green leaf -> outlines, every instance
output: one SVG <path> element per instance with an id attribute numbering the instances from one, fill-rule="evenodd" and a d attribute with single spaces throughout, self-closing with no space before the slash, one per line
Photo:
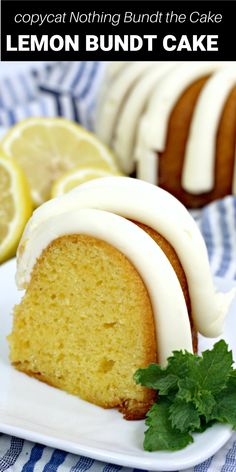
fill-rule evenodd
<path id="1" fill-rule="evenodd" d="M 211 419 L 211 412 L 212 412 L 216 402 L 214 396 L 225 388 L 229 377 L 233 373 L 232 366 L 232 352 L 228 350 L 226 342 L 222 340 L 215 344 L 212 350 L 208 350 L 203 353 L 202 358 L 198 357 L 197 365 L 196 363 L 193 368 L 190 368 L 187 375 L 179 381 L 179 390 L 177 394 L 178 398 L 187 402 L 192 402 L 199 412 L 199 415 L 204 415 L 207 421 Z M 236 377 L 235 379 L 235 386 L 236 384 Z"/>
<path id="2" fill-rule="evenodd" d="M 148 429 L 145 434 L 144 447 L 147 451 L 160 450 L 178 450 L 193 441 L 190 432 L 202 432 L 216 422 L 229 423 L 236 429 L 236 372 L 232 366 L 233 362 L 232 353 L 223 339 L 215 344 L 212 350 L 207 350 L 200 356 L 183 351 L 175 351 L 168 361 L 166 368 L 153 364 L 145 369 L 139 369 L 134 376 L 136 382 L 158 391 L 158 403 L 153 405 L 147 416 L 146 423 Z"/>
<path id="3" fill-rule="evenodd" d="M 160 396 L 165 396 L 176 390 L 178 383 L 178 377 L 172 374 L 170 374 L 162 377 L 158 382 L 158 392 Z"/>
<path id="4" fill-rule="evenodd" d="M 190 432 L 200 428 L 201 423 L 199 413 L 196 408 L 192 403 L 188 403 L 185 401 L 176 399 L 170 407 L 169 409 L 170 415 L 169 417 L 173 428 L 174 428 L 182 432 Z"/>
<path id="5" fill-rule="evenodd" d="M 138 369 L 134 375 L 134 380 L 138 383 L 144 386 L 158 390 L 159 395 L 167 395 L 171 391 L 172 393 L 174 389 L 178 390 L 178 383 L 179 379 L 184 378 L 189 375 L 189 373 L 194 371 L 200 359 L 197 355 L 194 355 L 185 351 L 174 351 L 172 356 L 168 358 L 168 363 L 167 367 L 163 369 L 157 364 L 151 364 L 146 368 Z"/>
<path id="6" fill-rule="evenodd" d="M 228 385 L 231 385 L 231 387 L 235 387 L 236 389 L 236 370 L 233 370 L 230 374 L 228 381 Z"/>
<path id="7" fill-rule="evenodd" d="M 136 371 L 134 375 L 134 379 L 137 384 L 140 384 L 149 388 L 158 389 L 158 384 L 159 380 L 164 376 L 163 371 L 160 365 L 156 364 L 151 364 L 146 368 L 141 368 Z"/>
<path id="8" fill-rule="evenodd" d="M 202 390 L 198 390 L 197 394 L 195 395 L 194 402 L 198 411 L 200 415 L 205 416 L 207 421 L 208 421 L 209 418 L 210 420 L 211 414 L 216 403 L 216 401 L 213 395 L 210 391 Z"/>
<path id="9" fill-rule="evenodd" d="M 212 394 L 219 392 L 226 384 L 229 376 L 233 369 L 232 366 L 233 362 L 232 351 L 228 351 L 228 347 L 224 340 L 221 340 L 215 344 L 212 350 L 206 350 L 202 355 L 202 359 L 199 366 L 198 379 L 200 385 L 202 390 L 209 390 Z"/>
<path id="10" fill-rule="evenodd" d="M 168 364 L 166 370 L 168 374 L 172 374 L 177 376 L 180 380 L 181 379 L 185 378 L 190 376 L 190 372 L 194 378 L 194 373 L 197 372 L 198 366 L 201 358 L 198 355 L 190 353 L 186 351 L 174 351 L 172 356 L 168 358 Z"/>
<path id="11" fill-rule="evenodd" d="M 176 451 L 185 447 L 189 444 L 193 442 L 192 436 L 188 433 L 182 433 L 174 428 L 172 426 L 171 422 L 169 418 L 169 402 L 165 400 L 160 400 L 158 403 L 154 404 L 148 414 L 148 417 L 146 423 L 149 427 L 145 433 L 144 446 L 145 451 L 154 451 L 163 450 Z"/>
<path id="12" fill-rule="evenodd" d="M 229 381 L 228 385 L 223 392 L 216 397 L 216 404 L 211 415 L 211 419 L 214 419 L 221 423 L 227 423 L 231 425 L 236 430 L 236 389 L 234 384 Z"/>
<path id="13" fill-rule="evenodd" d="M 177 399 L 192 403 L 196 408 L 200 416 L 203 415 L 208 418 L 212 411 L 216 403 L 213 395 L 210 391 L 202 390 L 200 385 L 195 381 L 195 382 L 191 379 L 187 379 L 179 381 L 179 390 L 176 396 Z"/>
<path id="14" fill-rule="evenodd" d="M 179 390 L 178 390 L 177 394 L 177 398 L 180 400 L 184 400 L 187 402 L 192 402 L 196 394 L 198 386 L 195 379 L 192 379 L 188 377 L 184 378 L 179 380 L 178 385 Z"/>
<path id="15" fill-rule="evenodd" d="M 166 395 L 177 386 L 178 377 L 172 374 L 168 375 L 166 369 L 162 369 L 159 365 L 155 364 L 150 364 L 147 368 L 139 369 L 134 373 L 134 379 L 136 383 L 140 384 L 149 388 L 154 388 L 152 389 L 158 390 L 159 395 Z"/>
<path id="16" fill-rule="evenodd" d="M 210 427 L 214 425 L 216 421 L 215 420 L 207 421 L 206 420 L 204 417 L 200 417 L 201 423 L 200 422 L 200 427 L 195 429 L 194 432 L 202 433 L 203 432 Z"/>

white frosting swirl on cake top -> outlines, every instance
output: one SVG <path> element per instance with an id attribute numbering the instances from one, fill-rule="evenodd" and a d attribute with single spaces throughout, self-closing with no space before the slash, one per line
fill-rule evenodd
<path id="1" fill-rule="evenodd" d="M 96 124 L 96 132 L 101 139 L 107 144 L 110 144 L 113 136 L 114 129 L 120 108 L 129 90 L 138 79 L 151 67 L 155 66 L 155 62 L 136 62 L 130 63 L 125 67 L 121 68 L 121 74 L 110 75 L 108 70 L 108 80 L 106 86 L 106 93 L 103 98 L 99 101 Z"/>
<path id="2" fill-rule="evenodd" d="M 80 232 L 80 219 L 79 212 L 83 209 L 92 209 L 115 214 L 121 217 L 115 228 L 111 220 L 105 224 L 104 215 L 89 226 L 89 234 L 94 235 L 97 227 L 103 227 L 101 238 L 112 244 L 125 254 L 139 271 L 143 263 L 143 258 L 147 260 L 144 271 L 140 271 L 150 293 L 153 306 L 157 303 L 153 298 L 162 298 L 163 313 L 159 314 L 164 323 L 159 331 L 169 330 L 170 319 L 165 314 L 165 298 L 173 298 L 174 310 L 178 310 L 175 285 L 179 286 L 179 293 L 183 292 L 172 268 L 163 253 L 162 260 L 166 259 L 165 266 L 169 266 L 169 270 L 162 271 L 162 263 L 156 264 L 156 256 L 152 255 L 154 248 L 152 239 L 146 235 L 145 241 L 149 240 L 149 244 L 136 246 L 138 241 L 134 236 L 133 223 L 125 226 L 122 222 L 124 218 L 130 219 L 143 223 L 157 231 L 172 245 L 176 252 L 184 270 L 187 280 L 191 303 L 192 314 L 196 328 L 205 336 L 218 336 L 222 331 L 224 318 L 233 294 L 225 294 L 215 293 L 209 266 L 206 248 L 202 237 L 194 221 L 182 204 L 169 194 L 163 190 L 150 184 L 138 180 L 122 177 L 109 177 L 95 180 L 83 185 L 63 196 L 46 203 L 35 211 L 26 228 L 18 252 L 18 260 L 17 281 L 19 287 L 25 288 L 29 282 L 33 266 L 43 250 L 51 241 L 64 234 Z M 152 283 L 149 275 L 154 272 L 163 281 L 166 288 L 163 292 L 151 289 Z M 188 331 L 186 327 L 181 334 L 177 320 L 175 324 L 176 336 L 176 341 L 179 346 L 188 338 Z M 165 351 L 171 352 L 173 345 L 169 344 Z M 155 243 L 156 251 L 160 255 L 160 250 Z M 174 284 L 170 281 L 175 279 Z"/>
<path id="3" fill-rule="evenodd" d="M 118 72 L 105 87 L 98 113 L 97 122 L 97 131 L 100 137 L 114 148 L 120 165 L 123 171 L 129 175 L 136 167 L 138 177 L 151 183 L 158 184 L 158 153 L 165 151 L 170 117 L 177 102 L 188 87 L 202 77 L 210 76 L 200 92 L 193 114 L 185 151 L 182 179 L 182 188 L 193 194 L 199 194 L 211 191 L 214 187 L 216 137 L 224 105 L 231 90 L 236 82 L 236 67 L 235 62 L 210 62 L 167 63 L 151 63 L 150 67 L 144 67 L 142 63 L 136 62 L 123 68 L 118 68 Z M 232 178 L 232 193 L 236 194 L 236 161 Z M 108 69 L 107 76 L 111 77 Z"/>
<path id="4" fill-rule="evenodd" d="M 158 81 L 171 69 L 173 68 L 175 63 L 169 62 L 156 64 L 155 67 L 149 68 L 143 76 L 141 76 L 137 83 L 134 84 L 132 89 L 129 94 L 124 100 L 124 102 L 121 108 L 115 129 L 113 133 L 113 147 L 117 156 L 120 166 L 125 173 L 130 174 L 135 170 L 135 163 L 133 153 L 137 129 L 139 124 L 139 120 L 143 113 L 148 100 L 153 92 L 153 88 L 158 85 Z"/>
<path id="5" fill-rule="evenodd" d="M 168 126 L 171 113 L 182 93 L 195 81 L 209 74 L 214 74 L 208 80 L 200 93 L 192 119 L 185 152 L 182 181 L 183 188 L 193 194 L 198 194 L 211 191 L 214 187 L 214 171 L 216 136 L 225 101 L 236 81 L 235 72 L 236 68 L 235 64 L 228 62 L 200 62 L 193 64 L 183 64 L 178 66 L 165 77 L 158 85 L 150 100 L 146 111 L 140 121 L 137 137 L 136 148 L 134 154 L 137 161 L 138 177 L 150 181 L 146 161 L 149 155 L 149 162 L 156 161 L 155 176 L 151 182 L 158 184 L 158 153 L 165 150 Z M 233 178 L 232 190 L 235 194 L 235 182 Z"/>
<path id="6" fill-rule="evenodd" d="M 185 349 L 192 352 L 192 342 L 190 325 L 184 297 L 177 278 L 170 263 L 158 245 L 138 226 L 124 218 L 106 211 L 90 209 L 75 209 L 64 214 L 56 215 L 42 223 L 34 234 L 34 238 L 29 238 L 24 258 L 30 270 L 43 250 L 54 239 L 66 234 L 86 234 L 107 242 L 127 256 L 141 276 L 147 288 L 151 300 L 157 336 L 158 356 L 160 362 L 164 365 L 168 356 L 176 349 Z M 161 271 L 157 269 L 161 267 Z"/>
<path id="7" fill-rule="evenodd" d="M 193 194 L 197 194 L 211 191 L 214 187 L 214 176 L 217 133 L 224 106 L 228 96 L 236 83 L 236 63 L 230 67 L 226 67 L 215 74 L 208 80 L 200 94 L 193 115 L 188 139 L 186 147 L 182 178 L 182 188 Z"/>

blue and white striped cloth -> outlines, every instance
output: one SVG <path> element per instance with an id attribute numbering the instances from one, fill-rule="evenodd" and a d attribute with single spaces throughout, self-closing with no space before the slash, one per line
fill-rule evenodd
<path id="1" fill-rule="evenodd" d="M 201 231 L 205 240 L 207 246 L 210 263 L 212 271 L 215 276 L 232 279 L 236 279 L 236 197 L 228 196 L 205 207 L 201 212 L 199 223 Z"/>
<path id="2" fill-rule="evenodd" d="M 15 472 L 111 472 L 138 472 L 138 469 L 129 468 L 111 464 L 96 461 L 92 459 L 75 455 L 56 449 L 52 449 L 39 444 L 35 444 L 21 439 L 0 434 L 0 471 Z M 236 468 L 236 432 L 227 443 L 212 457 L 191 469 L 185 469 L 185 472 L 235 472 Z M 139 472 L 149 472 L 140 469 Z"/>
<path id="3" fill-rule="evenodd" d="M 64 116 L 77 121 L 89 129 L 93 129 L 94 110 L 98 87 L 102 80 L 105 64 L 101 62 L 85 62 L 81 63 L 69 62 L 57 63 L 42 65 L 34 70 L 8 76 L 0 75 L 0 127 L 8 127 L 20 120 L 29 116 Z M 0 472 L 87 472 L 138 472 L 134 469 L 99 462 L 89 458 L 76 456 L 75 455 L 5 435 L 0 433 Z M 212 272 L 214 275 L 230 279 L 236 279 L 236 197 L 230 196 L 206 206 L 202 211 L 193 214 L 206 241 Z M 236 472 L 236 432 L 227 444 L 214 456 L 203 463 L 187 471 L 189 472 Z"/>
<path id="4" fill-rule="evenodd" d="M 93 129 L 94 109 L 98 88 L 103 76 L 105 65 L 103 62 L 64 62 L 47 64 L 41 68 L 36 68 L 26 72 L 22 71 L 18 74 L 0 78 L 0 126 L 7 127 L 29 116 L 62 116 L 79 122 L 88 129 Z"/>

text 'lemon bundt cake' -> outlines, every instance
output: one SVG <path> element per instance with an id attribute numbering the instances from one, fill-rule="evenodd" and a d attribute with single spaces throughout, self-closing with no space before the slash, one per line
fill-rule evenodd
<path id="1" fill-rule="evenodd" d="M 143 418 L 155 398 L 153 391 L 135 384 L 133 377 L 135 370 L 157 361 L 163 364 L 174 349 L 185 349 L 191 352 L 197 349 L 197 330 L 206 336 L 216 336 L 220 333 L 230 297 L 225 294 L 216 294 L 213 287 L 205 245 L 196 224 L 182 204 L 162 189 L 139 180 L 123 177 L 109 177 L 89 182 L 64 195 L 46 203 L 35 211 L 26 228 L 18 250 L 17 265 L 17 287 L 27 289 L 21 303 L 15 307 L 13 329 L 9 337 L 11 362 L 16 368 L 49 384 L 106 408 L 118 407 L 128 419 Z"/>
<path id="2" fill-rule="evenodd" d="M 174 195 L 189 208 L 200 207 L 214 200 L 236 192 L 236 163 L 235 159 L 236 137 L 236 62 L 198 62 L 176 63 L 150 62 L 142 63 L 134 62 L 118 68 L 112 65 L 108 67 L 107 76 L 99 102 L 97 117 L 96 131 L 100 138 L 114 149 L 122 169 L 127 175 L 135 171 L 138 178 L 160 186 Z"/>

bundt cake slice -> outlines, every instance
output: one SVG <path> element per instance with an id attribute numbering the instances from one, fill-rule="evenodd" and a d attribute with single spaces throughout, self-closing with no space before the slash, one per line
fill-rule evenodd
<path id="1" fill-rule="evenodd" d="M 219 336 L 230 296 L 214 293 L 204 242 L 192 218 L 181 204 L 166 192 L 150 184 L 129 178 L 110 177 L 87 183 L 65 195 L 49 202 L 37 209 L 27 226 L 18 250 L 17 282 L 19 287 L 27 289 L 21 303 L 15 307 L 12 333 L 9 337 L 11 363 L 20 371 L 105 408 L 118 407 L 127 419 L 143 418 L 156 396 L 153 391 L 135 384 L 133 374 L 139 368 L 157 361 L 164 365 L 168 356 L 176 349 L 185 349 L 191 352 L 197 349 L 196 330 L 208 336 Z"/>
<path id="2" fill-rule="evenodd" d="M 123 254 L 106 242 L 85 234 L 72 234 L 57 238 L 43 251 L 34 268 L 28 290 L 20 305 L 16 307 L 13 333 L 10 339 L 12 361 L 15 367 L 52 385 L 65 390 L 95 404 L 105 407 L 119 407 L 127 417 L 140 417 L 145 413 L 154 397 L 153 391 L 135 387 L 132 376 L 138 365 L 144 366 L 157 361 L 155 332 L 150 299 L 146 288 L 138 272 Z"/>

